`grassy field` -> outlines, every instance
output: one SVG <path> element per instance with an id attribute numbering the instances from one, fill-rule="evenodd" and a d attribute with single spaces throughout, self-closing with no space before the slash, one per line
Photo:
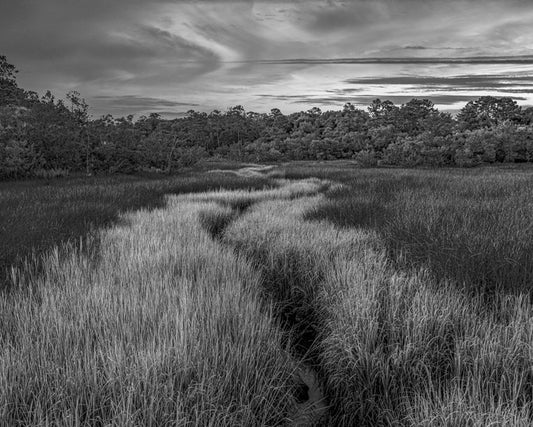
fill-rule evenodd
<path id="1" fill-rule="evenodd" d="M 3 259 L 10 284 L 0 295 L 0 425 L 276 425 L 527 426 L 533 424 L 533 305 L 530 288 L 533 276 L 533 169 L 482 168 L 469 170 L 356 169 L 349 163 L 301 163 L 229 172 L 193 173 L 167 179 L 109 178 L 87 182 L 64 181 L 49 187 L 34 183 L 1 184 L 2 215 Z M 87 245 L 67 243 L 86 237 Z M 27 263 L 18 260 L 34 251 Z"/>
<path id="2" fill-rule="evenodd" d="M 70 242 L 86 247 L 86 237 L 93 234 L 99 229 L 112 226 L 121 220 L 121 213 L 141 209 L 155 209 L 165 206 L 165 195 L 197 192 L 220 188 L 232 189 L 249 188 L 260 189 L 269 184 L 268 178 L 255 176 L 244 179 L 240 176 L 228 173 L 210 173 L 205 170 L 194 172 L 187 172 L 173 177 L 155 176 L 136 177 L 132 176 L 75 177 L 66 179 L 7 182 L 0 183 L 0 261 L 0 287 L 13 264 L 19 264 L 33 254 L 36 261 L 48 250 L 65 242 Z M 227 169 L 235 165 L 217 164 L 212 167 Z"/>

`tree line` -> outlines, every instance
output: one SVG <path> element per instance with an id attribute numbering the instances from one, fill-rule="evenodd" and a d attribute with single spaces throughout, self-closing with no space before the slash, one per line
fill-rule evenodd
<path id="1" fill-rule="evenodd" d="M 522 108 L 511 98 L 485 96 L 467 103 L 456 116 L 440 111 L 428 99 L 415 99 L 398 106 L 387 100 L 375 99 L 365 111 L 348 103 L 339 111 L 322 111 L 318 108 L 287 115 L 275 108 L 268 113 L 247 112 L 242 106 L 235 106 L 223 112 L 216 110 L 209 113 L 190 110 L 185 117 L 167 120 L 154 113 L 135 120 L 130 116 L 117 118 L 108 115 L 95 119 L 90 117 L 87 103 L 77 91 L 68 93 L 65 101 L 55 98 L 49 91 L 42 96 L 19 87 L 16 80 L 17 69 L 0 55 L 0 178 L 6 179 L 30 176 L 56 176 L 72 172 L 99 173 L 130 173 L 149 171 L 170 173 L 208 157 L 257 162 L 272 162 L 276 161 L 354 159 L 364 166 L 385 165 L 418 166 L 473 166 L 484 163 L 533 162 L 533 107 Z"/>

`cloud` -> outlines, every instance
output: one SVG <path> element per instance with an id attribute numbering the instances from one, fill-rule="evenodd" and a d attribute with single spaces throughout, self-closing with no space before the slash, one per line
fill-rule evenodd
<path id="1" fill-rule="evenodd" d="M 76 77 L 81 73 L 81 79 L 110 75 L 109 70 L 120 69 L 131 72 L 142 72 L 156 61 L 174 65 L 183 62 L 195 62 L 201 65 L 195 70 L 197 74 L 204 69 L 211 70 L 218 59 L 216 54 L 207 48 L 157 26 L 165 16 L 159 16 L 141 3 L 118 0 L 111 2 L 100 0 L 88 2 L 75 2 L 64 0 L 52 0 L 45 2 L 21 0 L 6 6 L 7 13 L 0 14 L 0 35 L 3 42 L 2 47 L 14 56 L 30 59 L 32 65 L 39 64 L 45 69 L 54 67 L 63 77 L 68 76 Z M 158 8 L 157 2 L 152 5 L 154 10 Z"/>
<path id="2" fill-rule="evenodd" d="M 1 52 L 20 69 L 19 80 L 22 86 L 40 92 L 50 89 L 59 96 L 71 89 L 79 90 L 93 107 L 94 113 L 141 114 L 151 109 L 168 112 L 180 106 L 163 104 L 185 99 L 203 110 L 241 104 L 268 111 L 274 102 L 281 102 L 289 109 L 294 109 L 298 98 L 302 105 L 315 100 L 329 106 L 341 103 L 361 85 L 360 96 L 401 96 L 393 89 L 399 85 L 410 94 L 437 92 L 436 96 L 467 96 L 457 93 L 463 90 L 474 97 L 480 89 L 527 95 L 530 81 L 513 78 L 533 65 L 533 11 L 529 0 L 449 0 L 290 0 L 286 1 L 218 0 L 156 0 L 149 2 L 126 0 L 75 1 L 71 0 L 18 0 L 4 3 L 0 17 Z M 485 69 L 486 77 L 480 77 L 480 68 Z M 279 95 L 293 96 L 297 98 L 274 98 Z M 273 98 L 255 96 L 269 93 Z"/>
<path id="3" fill-rule="evenodd" d="M 365 27 L 381 18 L 383 9 L 381 2 L 364 2 L 358 1 L 356 7 L 343 2 L 326 2 L 311 7 L 306 14 L 304 9 L 303 17 L 304 25 L 309 31 L 317 32 L 322 34 L 335 32 L 336 33 L 341 32 L 359 27 Z"/>
<path id="4" fill-rule="evenodd" d="M 533 82 L 533 75 L 515 75 L 493 74 L 473 74 L 471 75 L 447 76 L 421 76 L 417 75 L 407 76 L 373 77 L 345 80 L 346 83 L 355 84 L 441 84 L 457 86 L 468 86 L 476 84 L 490 82 L 499 85 L 503 85 L 507 82 Z"/>
<path id="5" fill-rule="evenodd" d="M 281 64 L 279 65 L 296 64 L 321 65 L 326 64 L 332 65 L 339 64 L 414 64 L 533 64 L 533 55 L 524 55 L 520 56 L 484 56 L 456 58 L 448 57 L 382 57 L 338 58 L 301 58 L 279 59 L 269 59 L 250 61 L 241 61 L 244 62 L 252 62 L 260 64 Z"/>
<path id="6" fill-rule="evenodd" d="M 502 88 L 507 87 L 511 84 L 518 84 L 528 86 L 533 86 L 533 75 L 510 75 L 496 74 L 494 75 L 486 74 L 484 75 L 478 75 L 440 76 L 397 76 L 375 77 L 352 79 L 345 80 L 345 83 L 356 85 L 419 85 L 428 88 L 433 87 L 458 88 L 476 88 L 483 87 Z"/>
<path id="7" fill-rule="evenodd" d="M 521 94 L 525 95 L 533 93 L 533 75 L 480 74 L 480 75 L 436 76 L 420 76 L 416 75 L 406 76 L 392 76 L 359 78 L 346 80 L 343 82 L 357 87 L 340 89 L 338 93 L 348 94 L 353 92 L 370 91 L 376 87 L 394 87 L 398 91 L 416 91 L 428 94 L 432 97 L 437 97 L 441 94 L 467 93 L 478 94 L 500 93 L 506 96 L 515 96 L 512 94 Z"/>
<path id="8" fill-rule="evenodd" d="M 187 102 L 178 102 L 167 99 L 147 97 L 132 95 L 124 95 L 120 96 L 98 96 L 94 98 L 97 100 L 101 100 L 105 101 L 111 105 L 119 106 L 132 107 L 154 108 L 184 106 L 198 106 L 198 104 Z"/>
<path id="9" fill-rule="evenodd" d="M 280 95 L 276 96 L 268 95 L 258 95 L 260 96 L 279 101 L 289 101 L 294 104 L 310 104 L 314 106 L 327 105 L 332 105 L 341 106 L 349 102 L 355 105 L 368 105 L 377 98 L 391 101 L 395 104 L 403 104 L 415 98 L 422 99 L 428 99 L 437 105 L 453 105 L 459 103 L 466 103 L 477 98 L 476 96 L 458 95 L 445 94 L 443 95 L 434 95 L 417 96 L 411 95 L 387 95 L 379 96 L 373 95 L 339 96 L 327 96 L 321 97 L 289 95 Z M 525 100 L 528 98 L 522 97 L 512 97 L 516 100 Z"/>
<path id="10" fill-rule="evenodd" d="M 381 98 L 384 99 L 389 100 L 396 104 L 403 104 L 414 98 L 424 99 L 428 99 L 437 105 L 453 105 L 458 103 L 465 104 L 469 101 L 477 99 L 477 96 L 454 95 L 446 94 L 441 95 L 427 95 L 422 97 L 397 95 L 398 96 L 385 96 Z M 372 100 L 376 99 L 376 96 L 368 95 L 358 96 L 353 98 L 353 103 L 362 104 L 369 104 Z M 516 100 L 525 100 L 528 98 L 522 97 L 512 97 Z"/>
<path id="11" fill-rule="evenodd" d="M 192 102 L 178 101 L 168 98 L 161 98 L 133 95 L 101 95 L 92 98 L 91 106 L 99 111 L 118 116 L 130 115 L 130 114 L 138 116 L 153 113 L 157 113 L 168 118 L 183 116 L 185 111 L 197 108 L 199 104 Z"/>

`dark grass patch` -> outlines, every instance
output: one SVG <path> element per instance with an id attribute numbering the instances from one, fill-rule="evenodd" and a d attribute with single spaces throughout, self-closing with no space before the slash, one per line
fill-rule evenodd
<path id="1" fill-rule="evenodd" d="M 230 210 L 232 211 L 201 211 L 199 214 L 199 220 L 201 225 L 210 235 L 214 239 L 220 239 L 224 231 L 227 227 L 234 219 L 237 215 L 236 211 Z"/>
<path id="2" fill-rule="evenodd" d="M 367 183 L 368 187 L 368 191 L 362 192 L 360 188 L 354 186 L 361 187 L 360 183 L 343 187 L 327 193 L 327 201 L 305 215 L 305 219 L 310 220 L 327 220 L 340 227 L 354 227 L 373 228 L 384 225 L 389 218 L 391 213 L 387 207 L 387 203 L 393 196 L 392 185 L 381 185 L 381 183 L 373 181 L 372 183 Z"/>
<path id="3" fill-rule="evenodd" d="M 245 213 L 250 208 L 254 205 L 255 201 L 252 197 L 242 196 L 234 199 L 229 197 L 227 200 L 219 200 L 218 202 L 221 207 L 226 207 L 230 210 L 207 210 L 199 212 L 199 221 L 201 225 L 210 235 L 214 239 L 221 239 L 226 228 L 237 218 Z"/>
<path id="4" fill-rule="evenodd" d="M 356 179 L 352 178 L 356 172 L 352 172 L 352 177 L 343 180 L 343 187 L 335 189 L 326 193 L 327 201 L 306 214 L 305 218 L 309 220 L 327 220 L 338 226 L 347 228 L 356 227 L 376 229 L 384 227 L 393 217 L 394 212 L 390 207 L 398 195 L 403 189 L 413 187 L 418 185 L 427 188 L 435 187 L 435 179 L 427 179 L 421 183 L 417 181 L 416 177 L 407 175 L 394 176 L 381 174 L 373 175 L 366 173 Z"/>
<path id="5" fill-rule="evenodd" d="M 317 304 L 317 294 L 324 279 L 324 272 L 320 266 L 315 253 L 299 248 L 287 248 L 283 251 L 275 252 L 268 248 L 226 241 L 237 253 L 246 257 L 260 270 L 263 281 L 263 291 L 266 300 L 272 302 L 275 315 L 280 327 L 286 334 L 282 344 L 289 348 L 294 357 L 310 369 L 323 386 L 325 382 L 325 374 L 320 361 L 320 332 L 323 328 Z M 310 398 L 310 388 L 303 380 L 295 390 L 295 397 L 298 403 L 307 402 Z M 326 402 L 325 410 L 320 416 L 322 422 L 332 419 L 328 403 L 331 392 L 325 389 L 320 392 Z"/>
<path id="6" fill-rule="evenodd" d="M 317 340 L 320 327 L 316 304 L 317 299 L 315 293 L 320 289 L 320 282 L 324 279 L 322 270 L 317 267 L 317 261 L 313 255 L 297 249 L 278 254 L 269 253 L 270 262 L 265 262 L 263 257 L 256 253 L 254 259 L 262 265 L 262 274 L 266 291 L 278 308 L 277 312 L 284 330 L 290 331 L 293 350 L 298 357 L 309 361 L 312 365 L 317 365 Z"/>
<path id="7" fill-rule="evenodd" d="M 8 266 L 20 264 L 29 255 L 40 255 L 55 246 L 68 241 L 78 242 L 99 228 L 108 227 L 118 222 L 120 213 L 140 209 L 153 209 L 165 206 L 165 194 L 178 194 L 221 189 L 262 189 L 271 185 L 268 178 L 246 178 L 233 175 L 210 173 L 190 173 L 171 177 L 146 177 L 124 176 L 96 177 L 78 177 L 47 181 L 0 182 L 0 277 L 5 284 Z"/>
<path id="8" fill-rule="evenodd" d="M 287 332 L 288 343 L 296 357 L 316 367 L 318 366 L 317 358 L 318 354 L 317 341 L 320 327 L 316 304 L 320 284 L 324 279 L 324 272 L 316 258 L 316 254 L 303 248 L 286 248 L 282 251 L 276 252 L 269 248 L 251 245 L 229 239 L 223 241 L 234 248 L 235 252 L 246 257 L 260 270 L 263 281 L 263 290 L 266 300 L 273 302 L 275 313 L 282 329 Z"/>
<path id="9" fill-rule="evenodd" d="M 415 219 L 406 219 L 397 214 L 381 231 L 389 250 L 394 259 L 410 266 L 429 266 L 436 278 L 448 278 L 474 292 L 489 295 L 499 292 L 515 293 L 531 291 L 530 285 L 533 281 L 533 234 L 530 227 L 526 224 L 518 226 L 510 205 L 498 212 L 489 206 L 469 206 L 465 209 L 447 205 L 436 207 L 423 202 L 422 208 L 428 210 L 434 209 L 429 219 L 427 214 Z"/>
<path id="10" fill-rule="evenodd" d="M 472 170 L 352 170 L 350 180 L 344 170 L 344 188 L 328 193 L 326 202 L 306 215 L 307 220 L 327 220 L 341 227 L 354 227 L 376 230 L 383 238 L 390 257 L 401 268 L 428 267 L 437 279 L 452 279 L 461 289 L 488 295 L 503 291 L 509 293 L 530 292 L 533 279 L 533 172 L 532 168 L 506 169 L 487 168 Z"/>
<path id="11" fill-rule="evenodd" d="M 233 210 L 239 215 L 241 215 L 245 213 L 255 202 L 256 201 L 252 198 L 244 197 L 234 200 L 222 201 L 221 203 L 228 206 Z"/>

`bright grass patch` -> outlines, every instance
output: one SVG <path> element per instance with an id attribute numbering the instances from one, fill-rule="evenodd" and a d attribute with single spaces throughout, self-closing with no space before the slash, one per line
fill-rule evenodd
<path id="1" fill-rule="evenodd" d="M 53 252 L 47 256 L 41 275 L 30 284 L 21 272 L 15 291 L 0 296 L 0 349 L 0 420 L 7 425 L 79 424 L 84 425 L 277 425 L 292 413 L 295 364 L 281 345 L 281 335 L 273 323 L 270 311 L 259 299 L 260 279 L 248 262 L 228 251 L 210 238 L 198 221 L 199 210 L 215 208 L 213 203 L 173 199 L 165 209 L 141 211 L 123 216 L 125 224 L 101 231 L 98 261 L 92 261 L 83 253 L 72 251 L 63 259 Z"/>
<path id="2" fill-rule="evenodd" d="M 0 296 L 0 349 L 0 420 L 9 425 L 73 424 L 78 425 L 278 425 L 287 422 L 299 412 L 296 396 L 299 385 L 298 362 L 285 350 L 286 340 L 274 321 L 271 305 L 261 297 L 261 278 L 248 261 L 228 250 L 209 235 L 234 214 L 230 206 L 238 212 L 243 199 L 263 200 L 317 193 L 322 183 L 311 180 L 298 183 L 279 182 L 285 186 L 278 190 L 228 192 L 224 191 L 169 197 L 166 208 L 123 214 L 121 224 L 98 232 L 98 256 L 91 256 L 71 245 L 61 253 L 57 248 L 45 256 L 42 271 L 14 269 L 12 290 Z"/>

